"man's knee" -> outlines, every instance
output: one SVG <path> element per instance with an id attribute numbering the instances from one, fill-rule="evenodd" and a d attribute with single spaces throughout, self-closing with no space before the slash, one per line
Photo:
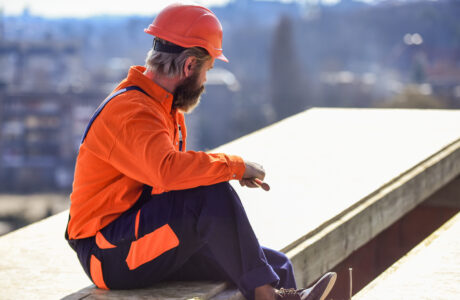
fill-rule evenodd
<path id="1" fill-rule="evenodd" d="M 225 211 L 229 212 L 229 209 L 233 204 L 237 198 L 230 184 L 226 181 L 211 185 L 203 186 L 184 190 L 172 191 L 171 194 L 173 198 L 181 201 L 188 210 L 196 211 L 196 215 L 200 215 L 204 208 L 208 213 L 212 211 L 215 214 L 221 211 Z"/>
<path id="2" fill-rule="evenodd" d="M 233 200 L 238 197 L 235 196 L 237 196 L 232 187 L 228 181 L 224 181 L 226 182 L 222 182 L 211 185 L 203 186 L 198 187 L 197 190 L 204 199 L 211 201 L 217 201 L 222 202 L 228 200 Z"/>
<path id="3" fill-rule="evenodd" d="M 234 203 L 238 203 L 240 206 L 240 200 L 237 194 L 229 182 L 225 181 L 226 182 L 222 182 L 215 184 L 211 185 L 202 187 L 205 194 L 205 198 L 212 202 L 217 202 L 221 207 L 226 205 L 223 203 L 228 203 L 234 205 Z"/>
<path id="4" fill-rule="evenodd" d="M 230 219 L 234 219 L 238 215 L 240 210 L 244 210 L 240 200 L 236 193 L 228 182 L 221 182 L 216 184 L 205 186 L 199 187 L 199 195 L 198 195 L 201 200 L 201 215 L 212 218 L 217 218 L 221 220 L 232 218 Z"/>

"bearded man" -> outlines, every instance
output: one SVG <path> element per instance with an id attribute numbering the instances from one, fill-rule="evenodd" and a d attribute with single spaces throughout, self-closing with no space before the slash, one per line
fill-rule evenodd
<path id="1" fill-rule="evenodd" d="M 127 76 L 100 106 L 92 117 L 84 134 L 77 159 L 66 238 L 76 252 L 85 272 L 99 289 L 123 289 L 144 288 L 161 281 L 172 280 L 226 280 L 234 283 L 247 299 L 324 299 L 335 282 L 336 273 L 327 273 L 310 289 L 297 290 L 291 263 L 283 253 L 260 246 L 238 197 L 228 180 L 240 180 L 241 185 L 251 187 L 264 186 L 265 171 L 260 165 L 245 161 L 239 156 L 217 153 L 186 151 L 187 133 L 183 113 L 190 113 L 199 102 L 206 80 L 206 74 L 213 66 L 215 58 L 228 62 L 222 51 L 222 28 L 216 16 L 208 9 L 200 6 L 175 4 L 165 8 L 145 31 L 155 36 L 153 47 L 148 54 L 145 67 L 132 66 Z"/>

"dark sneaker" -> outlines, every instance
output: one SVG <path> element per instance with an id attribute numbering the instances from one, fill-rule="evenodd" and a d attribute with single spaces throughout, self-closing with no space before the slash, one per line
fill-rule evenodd
<path id="1" fill-rule="evenodd" d="M 279 300 L 324 300 L 331 290 L 335 283 L 337 276 L 337 274 L 333 272 L 328 272 L 319 279 L 314 285 L 307 289 L 293 290 L 295 289 L 281 289 L 276 291 L 276 299 Z"/>

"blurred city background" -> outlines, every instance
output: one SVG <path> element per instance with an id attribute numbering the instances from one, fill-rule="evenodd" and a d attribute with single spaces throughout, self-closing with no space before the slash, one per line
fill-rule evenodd
<path id="1" fill-rule="evenodd" d="M 208 150 L 311 107 L 437 108 L 441 109 L 460 108 L 460 0 L 421 1 L 386 0 L 362 2 L 350 0 L 326 2 L 311 0 L 287 1 L 226 0 L 197 2 L 211 8 L 220 19 L 224 29 L 224 52 L 231 63 L 216 62 L 215 68 L 209 72 L 206 90 L 199 107 L 187 119 L 189 134 L 188 148 L 194 150 Z M 154 13 L 139 5 L 140 14 L 126 10 L 90 13 L 49 14 L 30 5 L 19 7 L 20 11 L 10 11 L 8 2 L 0 3 L 0 234 L 68 208 L 75 161 L 82 133 L 92 113 L 98 105 L 126 75 L 130 65 L 143 65 L 146 54 L 153 39 L 142 31 L 153 21 Z M 292 138 L 299 138 L 303 129 L 299 129 Z M 162 5 L 160 9 L 169 1 L 160 1 Z"/>

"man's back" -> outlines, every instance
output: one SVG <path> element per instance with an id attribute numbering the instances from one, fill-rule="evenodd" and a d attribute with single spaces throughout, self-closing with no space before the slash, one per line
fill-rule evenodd
<path id="1" fill-rule="evenodd" d="M 128 80 L 124 80 L 115 90 L 123 88 L 131 84 L 139 84 L 144 89 L 150 92 L 148 96 L 138 91 L 129 91 L 117 96 L 110 101 L 95 120 L 79 150 L 71 199 L 71 220 L 69 224 L 69 238 L 82 238 L 94 235 L 98 231 L 132 206 L 139 197 L 145 184 L 152 184 L 155 180 L 152 167 L 151 172 L 145 172 L 136 166 L 142 165 L 142 161 L 134 162 L 130 160 L 142 160 L 142 156 L 132 157 L 132 153 L 123 154 L 127 149 L 126 145 L 140 148 L 146 145 L 133 139 L 136 137 L 140 138 L 139 130 L 149 131 L 169 129 L 167 133 L 170 137 L 170 145 L 174 139 L 174 123 L 172 118 L 158 101 L 151 96 L 168 96 L 172 99 L 171 95 L 160 88 L 149 82 L 148 86 L 139 78 L 142 73 L 132 70 Z M 161 128 L 149 128 L 149 124 L 154 124 L 154 120 L 161 124 Z M 157 189 L 156 193 L 162 192 L 158 184 L 154 184 Z M 179 119 L 183 122 L 183 117 Z M 125 140 L 129 138 L 129 143 Z"/>

